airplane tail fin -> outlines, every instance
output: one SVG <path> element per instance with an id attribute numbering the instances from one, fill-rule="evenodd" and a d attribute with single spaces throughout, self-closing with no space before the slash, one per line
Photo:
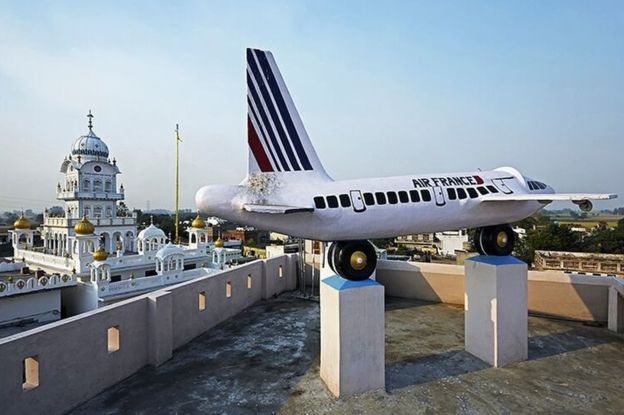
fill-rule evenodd
<path id="1" fill-rule="evenodd" d="M 271 52 L 254 49 L 247 49 L 247 88 L 248 116 L 247 120 L 249 156 L 248 174 L 274 173 L 284 177 L 297 177 L 303 174 L 310 178 L 314 177 L 324 180 L 331 180 L 324 169 L 309 138 Z"/>

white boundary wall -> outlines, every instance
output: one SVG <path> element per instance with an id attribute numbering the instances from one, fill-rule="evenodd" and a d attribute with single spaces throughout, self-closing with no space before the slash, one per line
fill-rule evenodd
<path id="1" fill-rule="evenodd" d="M 105 307 L 8 337 L 0 339 L 0 399 L 3 415 L 35 413 L 60 414 L 65 412 L 136 372 L 147 364 L 158 365 L 171 357 L 173 350 L 259 301 L 297 287 L 297 254 L 291 254 L 251 263 L 120 302 Z M 38 387 L 24 388 L 24 360 L 33 356 L 38 363 Z M 119 350 L 109 352 L 108 328 L 118 328 Z M 200 293 L 205 294 L 205 310 L 199 311 Z M 251 288 L 247 287 L 251 276 Z"/>
<path id="2" fill-rule="evenodd" d="M 540 315 L 577 320 L 606 322 L 608 318 L 609 289 L 612 284 L 612 277 L 607 277 L 566 274 L 554 271 L 528 271 L 528 311 Z M 461 305 L 464 305 L 464 266 L 428 263 L 393 261 L 379 261 L 377 269 L 377 281 L 384 285 L 386 296 L 390 296 Z"/>

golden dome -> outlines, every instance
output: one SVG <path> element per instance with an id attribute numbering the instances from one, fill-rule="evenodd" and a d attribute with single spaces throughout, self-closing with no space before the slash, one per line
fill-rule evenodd
<path id="1" fill-rule="evenodd" d="M 215 248 L 222 248 L 224 247 L 224 243 L 222 239 L 220 238 L 218 238 L 215 242 L 214 244 Z"/>
<path id="2" fill-rule="evenodd" d="M 94 225 L 90 222 L 88 220 L 84 215 L 82 219 L 82 220 L 75 225 L 74 228 L 75 233 L 79 235 L 86 235 L 93 234 L 95 229 Z"/>
<path id="3" fill-rule="evenodd" d="M 198 214 L 196 218 L 192 221 L 192 225 L 191 223 L 192 228 L 200 229 L 204 229 L 206 226 L 206 224 L 204 220 Z"/>
<path id="4" fill-rule="evenodd" d="M 105 250 L 101 247 L 100 247 L 95 251 L 93 253 L 93 260 L 98 261 L 104 261 L 106 260 L 108 255 Z"/>
<path id="5" fill-rule="evenodd" d="M 30 221 L 22 214 L 14 223 L 14 228 L 17 229 L 30 229 L 31 225 Z"/>

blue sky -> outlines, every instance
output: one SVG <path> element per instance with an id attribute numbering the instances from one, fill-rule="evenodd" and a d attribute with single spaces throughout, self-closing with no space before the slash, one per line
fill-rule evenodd
<path id="1" fill-rule="evenodd" d="M 119 163 L 129 205 L 144 209 L 148 199 L 153 207 L 173 207 L 174 125 L 179 121 L 182 132 L 182 206 L 193 207 L 193 194 L 202 184 L 239 182 L 246 170 L 245 48 L 251 46 L 272 50 L 310 136 L 328 172 L 336 179 L 486 169 L 508 164 L 563 191 L 609 191 L 624 195 L 622 159 L 624 144 L 624 3 L 616 1 L 346 2 L 325 1 L 147 2 L 43 2 L 1 1 L 0 8 L 0 164 L 4 171 L 0 180 L 0 209 L 53 205 L 58 170 L 74 139 L 86 131 L 86 112 L 92 109 L 96 133 L 104 139 Z M 624 206 L 621 199 L 597 207 Z"/>

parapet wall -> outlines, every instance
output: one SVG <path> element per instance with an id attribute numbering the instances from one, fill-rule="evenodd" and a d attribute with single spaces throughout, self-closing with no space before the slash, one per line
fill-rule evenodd
<path id="1" fill-rule="evenodd" d="M 0 339 L 0 398 L 3 414 L 45 413 L 49 415 L 63 413 L 136 372 L 147 364 L 158 365 L 171 357 L 173 351 L 217 324 L 233 316 L 259 300 L 269 298 L 282 292 L 295 289 L 297 284 L 297 255 L 285 255 L 262 261 L 257 261 L 216 274 L 172 286 L 12 336 Z"/>
<path id="2" fill-rule="evenodd" d="M 611 281 L 608 277 L 573 275 L 550 271 L 529 271 L 528 280 L 528 308 L 531 313 L 576 320 L 606 322 L 608 318 L 608 298 Z M 464 266 L 394 261 L 378 261 L 377 280 L 385 286 L 386 295 L 390 296 L 464 305 Z"/>

